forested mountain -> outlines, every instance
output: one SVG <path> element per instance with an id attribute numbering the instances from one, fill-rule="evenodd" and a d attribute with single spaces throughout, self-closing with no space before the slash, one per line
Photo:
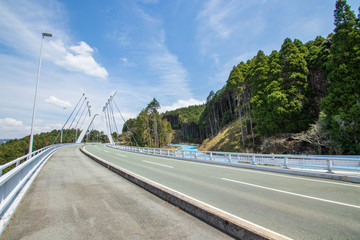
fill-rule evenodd
<path id="1" fill-rule="evenodd" d="M 241 134 L 241 142 L 244 147 L 260 144 L 256 139 L 292 133 L 294 138 L 316 147 L 318 153 L 355 154 L 360 154 L 360 21 L 351 10 L 345 0 L 338 0 L 334 12 L 335 22 L 335 30 L 327 38 L 319 37 L 304 44 L 298 39 L 285 39 L 279 51 L 274 51 L 268 56 L 261 50 L 251 59 L 234 66 L 224 87 L 215 93 L 211 90 L 203 111 L 198 119 L 193 119 L 194 132 L 199 132 L 199 140 L 202 141 L 207 138 L 215 136 L 227 123 L 236 120 L 240 122 Z M 172 114 L 163 115 L 172 123 L 173 128 L 178 127 L 179 123 L 174 124 L 169 115 L 176 116 L 176 110 Z"/>

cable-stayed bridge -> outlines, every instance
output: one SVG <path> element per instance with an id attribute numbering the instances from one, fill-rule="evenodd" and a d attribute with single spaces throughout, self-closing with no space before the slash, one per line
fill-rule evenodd
<path id="1" fill-rule="evenodd" d="M 114 111 L 121 113 L 114 100 L 114 95 L 109 97 L 102 110 L 102 114 L 110 144 L 86 144 L 82 143 L 87 133 L 92 129 L 95 116 L 91 114 L 91 107 L 85 95 L 81 97 L 54 143 L 61 142 L 61 135 L 64 139 L 71 128 L 83 129 L 72 144 L 55 144 L 22 157 L 0 167 L 2 174 L 0 178 L 1 239 L 227 239 L 231 238 L 248 239 L 358 239 L 360 235 L 360 158 L 253 154 L 210 152 L 169 148 L 163 149 L 115 145 L 110 133 L 118 131 Z M 6 168 L 14 167 L 5 173 Z"/>

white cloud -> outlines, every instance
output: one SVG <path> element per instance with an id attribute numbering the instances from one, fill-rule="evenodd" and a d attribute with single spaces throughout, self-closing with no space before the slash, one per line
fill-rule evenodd
<path id="1" fill-rule="evenodd" d="M 38 58 L 41 37 L 41 33 L 50 29 L 53 37 L 44 39 L 44 46 L 43 53 L 44 57 L 67 70 L 81 73 L 99 78 L 105 79 L 108 77 L 108 73 L 104 67 L 97 63 L 92 55 L 94 51 L 86 42 L 82 41 L 77 45 L 74 45 L 66 32 L 65 27 L 58 23 L 61 19 L 57 19 L 64 15 L 61 4 L 54 1 L 41 5 L 27 1 L 18 0 L 14 4 L 14 0 L 8 3 L 4 1 L 0 2 L 0 14 L 5 21 L 0 21 L 0 43 L 1 43 L 22 55 L 27 55 L 26 57 Z"/>
<path id="2" fill-rule="evenodd" d="M 5 117 L 7 118 L 0 119 L 0 139 L 7 139 L 22 138 L 26 136 L 30 135 L 31 127 L 26 125 L 21 121 L 13 118 Z M 55 123 L 51 124 L 47 123 L 41 119 L 36 119 L 34 129 L 34 134 L 38 134 L 42 132 L 47 132 L 51 131 L 55 129 L 60 129 L 62 125 L 58 123 Z"/>
<path id="3" fill-rule="evenodd" d="M 50 96 L 49 98 L 45 99 L 45 102 L 54 104 L 61 107 L 65 108 L 69 108 L 73 105 L 70 102 L 56 98 L 55 96 Z"/>
<path id="4" fill-rule="evenodd" d="M 0 134 L 0 139 L 9 138 L 9 139 L 23 137 L 24 132 L 28 132 L 29 135 L 30 133 L 30 127 L 28 127 L 24 126 L 22 121 L 17 120 L 13 118 L 10 118 L 6 117 L 8 118 L 0 119 L 0 130 L 1 136 Z"/>
<path id="5" fill-rule="evenodd" d="M 108 73 L 106 69 L 96 62 L 92 55 L 94 51 L 86 42 L 82 41 L 77 45 L 70 46 L 68 50 L 66 48 L 61 40 L 57 41 L 54 41 L 49 44 L 52 49 L 48 49 L 48 52 L 53 52 L 53 55 L 55 58 L 54 62 L 59 65 L 70 71 L 80 72 L 88 75 L 104 79 L 108 78 Z"/>
<path id="6" fill-rule="evenodd" d="M 90 56 L 94 51 L 88 44 L 83 41 L 81 41 L 78 46 L 74 45 L 76 46 L 71 46 L 70 49 L 76 53 L 82 55 L 86 56 Z"/>
<path id="7" fill-rule="evenodd" d="M 205 103 L 205 100 L 199 100 L 192 98 L 191 98 L 187 100 L 179 100 L 176 102 L 169 106 L 161 106 L 160 111 L 160 112 L 164 113 L 163 112 L 174 110 L 180 108 L 196 105 L 200 105 Z"/>
<path id="8" fill-rule="evenodd" d="M 12 118 L 6 118 L 4 119 L 0 119 L 0 126 L 4 128 L 12 127 L 16 127 L 23 126 L 23 122 Z"/>

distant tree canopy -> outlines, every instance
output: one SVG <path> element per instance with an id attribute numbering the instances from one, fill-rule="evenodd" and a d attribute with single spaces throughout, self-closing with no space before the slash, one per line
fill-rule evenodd
<path id="1" fill-rule="evenodd" d="M 161 115 L 165 118 L 173 116 L 178 116 L 179 120 L 178 124 L 173 127 L 176 128 L 180 128 L 180 125 L 184 123 L 192 123 L 199 124 L 199 120 L 200 116 L 203 111 L 205 107 L 205 104 L 201 104 L 203 105 L 195 105 L 187 107 L 180 108 L 172 111 L 168 111 Z"/>
<path id="2" fill-rule="evenodd" d="M 127 126 L 125 124 L 122 130 L 123 135 L 122 138 L 123 142 L 132 145 L 136 144 L 132 137 L 134 137 L 139 146 L 148 147 L 160 147 L 165 146 L 171 142 L 172 136 L 172 129 L 170 123 L 166 120 L 161 118 L 158 110 L 160 106 L 159 102 L 154 98 L 147 106 L 145 109 L 143 109 L 135 119 L 130 119 L 126 121 Z M 127 125 L 130 129 L 130 131 L 128 130 Z"/>
<path id="3" fill-rule="evenodd" d="M 5 143 L 0 145 L 0 165 L 4 164 L 15 159 L 28 154 L 29 147 L 29 143 L 30 135 L 20 139 L 15 139 L 8 141 Z M 54 141 L 60 132 L 60 130 L 54 130 L 50 132 L 46 132 L 34 135 L 33 146 L 33 152 L 44 147 L 51 145 Z M 108 142 L 107 136 L 105 136 L 103 132 L 100 132 L 96 130 L 93 130 L 89 132 L 84 141 L 91 142 L 95 141 L 98 142 Z M 69 130 L 65 137 L 66 130 L 64 132 L 63 143 L 68 143 L 75 142 L 76 138 L 80 134 L 80 130 L 76 131 L 76 129 L 69 129 Z M 60 143 L 60 136 L 55 143 L 56 144 Z"/>

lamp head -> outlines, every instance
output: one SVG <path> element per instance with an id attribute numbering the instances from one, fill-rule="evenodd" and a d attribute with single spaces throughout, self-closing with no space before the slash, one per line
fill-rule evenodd
<path id="1" fill-rule="evenodd" d="M 50 33 L 42 33 L 42 36 L 45 37 L 52 37 L 52 34 Z"/>

